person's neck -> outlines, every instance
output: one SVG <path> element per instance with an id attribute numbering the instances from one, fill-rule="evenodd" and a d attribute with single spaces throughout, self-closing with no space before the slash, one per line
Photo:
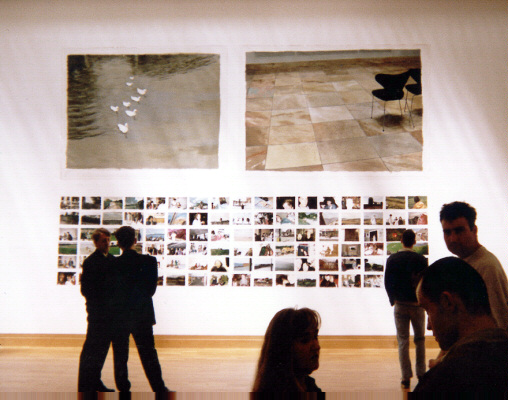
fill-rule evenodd
<path id="1" fill-rule="evenodd" d="M 462 323 L 459 329 L 459 338 L 461 339 L 471 335 L 479 331 L 487 329 L 497 328 L 497 325 L 494 319 L 491 315 L 476 315 L 474 316 L 470 316 L 466 318 L 461 319 Z"/>
<path id="2" fill-rule="evenodd" d="M 304 392 L 308 391 L 305 383 L 305 379 L 307 375 L 296 375 L 296 379 L 298 383 Z"/>
<path id="3" fill-rule="evenodd" d="M 123 253 L 130 250 L 134 250 L 134 246 L 136 245 L 134 245 L 128 248 L 122 248 L 121 246 L 122 253 Z"/>
<path id="4" fill-rule="evenodd" d="M 472 255 L 482 246 L 478 241 L 475 246 L 471 248 L 471 251 L 467 253 L 469 254 L 463 256 L 459 258 L 464 259 L 471 256 Z"/>

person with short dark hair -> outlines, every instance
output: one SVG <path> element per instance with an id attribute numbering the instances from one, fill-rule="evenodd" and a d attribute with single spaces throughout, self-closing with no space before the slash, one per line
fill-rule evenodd
<path id="1" fill-rule="evenodd" d="M 437 261 L 425 270 L 417 289 L 418 302 L 427 312 L 429 326 L 441 349 L 447 352 L 441 361 L 427 372 L 420 380 L 414 391 L 419 392 L 466 392 L 472 394 L 491 394 L 503 396 L 508 392 L 508 331 L 497 327 L 491 313 L 487 288 L 480 274 L 466 262 L 456 257 L 447 257 Z"/>
<path id="2" fill-rule="evenodd" d="M 415 291 L 421 274 L 428 264 L 427 259 L 413 250 L 416 240 L 416 236 L 413 230 L 408 229 L 403 232 L 401 240 L 403 248 L 395 254 L 390 255 L 387 261 L 385 275 L 385 287 L 390 303 L 394 308 L 394 316 L 397 335 L 398 349 L 401 372 L 401 386 L 405 389 L 410 388 L 410 380 L 413 375 L 409 351 L 410 323 L 413 327 L 414 335 L 414 341 L 416 348 L 416 374 L 419 379 L 426 372 L 425 347 L 425 312 L 418 304 Z"/>
<path id="3" fill-rule="evenodd" d="M 492 314 L 496 322 L 499 327 L 508 330 L 508 280 L 504 270 L 496 256 L 490 252 L 478 242 L 478 229 L 475 222 L 477 214 L 475 209 L 466 202 L 456 202 L 443 205 L 440 214 L 440 220 L 442 225 L 445 242 L 449 251 L 465 261 L 473 267 L 482 277 L 487 287 Z"/>
<path id="4" fill-rule="evenodd" d="M 134 338 L 143 368 L 151 387 L 154 392 L 168 392 L 162 377 L 162 373 L 155 345 L 153 333 L 153 326 L 156 322 L 152 298 L 157 288 L 157 259 L 152 256 L 139 254 L 133 249 L 137 242 L 135 230 L 129 226 L 124 226 L 116 230 L 115 235 L 122 253 L 117 259 L 118 266 L 124 282 L 124 293 L 126 301 L 125 310 L 129 331 Z"/>
<path id="5" fill-rule="evenodd" d="M 319 357 L 320 347 L 318 339 L 318 333 L 321 323 L 319 314 L 315 311 L 308 308 L 297 309 L 291 308 L 285 308 L 274 315 L 266 331 L 257 369 L 255 380 L 252 391 L 257 392 L 322 392 L 313 379 L 309 375 L 319 367 Z"/>
<path id="6" fill-rule="evenodd" d="M 83 264 L 83 271 L 81 279 L 81 293 L 85 297 L 88 317 L 87 334 L 80 357 L 78 377 L 78 392 L 113 392 L 114 390 L 106 387 L 101 380 L 101 373 L 110 345 L 113 344 L 115 382 L 118 389 L 127 392 L 130 388 L 127 369 L 127 358 L 129 342 L 129 335 L 122 322 L 119 313 L 121 306 L 118 302 L 118 275 L 115 265 L 115 258 L 109 253 L 111 232 L 104 228 L 98 228 L 93 232 L 92 237 L 96 250 L 86 258 Z"/>

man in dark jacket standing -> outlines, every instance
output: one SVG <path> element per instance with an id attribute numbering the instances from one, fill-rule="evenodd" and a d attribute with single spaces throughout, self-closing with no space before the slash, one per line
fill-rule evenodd
<path id="1" fill-rule="evenodd" d="M 412 250 L 416 240 L 416 234 L 411 230 L 405 230 L 402 235 L 402 249 L 388 258 L 385 273 L 385 286 L 391 306 L 395 306 L 394 313 L 397 335 L 399 358 L 402 376 L 401 381 L 402 388 L 408 389 L 410 385 L 410 379 L 412 375 L 411 363 L 409 353 L 409 345 L 410 323 L 412 324 L 414 332 L 414 341 L 416 348 L 416 373 L 419 379 L 426 373 L 425 352 L 425 312 L 418 304 L 415 291 L 422 272 L 429 265 L 426 258 Z"/>
<path id="2" fill-rule="evenodd" d="M 124 287 L 124 293 L 126 301 L 126 306 L 125 310 L 130 332 L 134 338 L 145 373 L 154 392 L 168 392 L 162 377 L 162 373 L 154 341 L 153 326 L 156 322 L 152 298 L 157 288 L 157 261 L 155 257 L 139 254 L 133 249 L 137 242 L 135 230 L 131 227 L 125 226 L 118 229 L 115 234 L 123 254 L 117 258 L 118 265 Z"/>
<path id="3" fill-rule="evenodd" d="M 129 339 L 129 333 L 119 321 L 119 312 L 123 306 L 118 303 L 117 292 L 119 278 L 115 264 L 115 258 L 109 253 L 111 233 L 106 229 L 100 228 L 93 232 L 92 239 L 96 248 L 95 252 L 85 259 L 83 266 L 83 271 L 81 279 L 81 293 L 85 297 L 88 316 L 88 324 L 86 337 L 80 358 L 78 381 L 78 392 L 114 392 L 106 387 L 101 380 L 101 372 L 111 343 L 113 344 L 115 381 L 118 389 L 127 391 L 131 388 L 127 376 L 127 362 Z"/>

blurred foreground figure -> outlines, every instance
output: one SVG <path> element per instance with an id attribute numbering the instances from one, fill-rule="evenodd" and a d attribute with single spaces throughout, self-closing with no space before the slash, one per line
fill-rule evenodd
<path id="1" fill-rule="evenodd" d="M 496 322 L 492 316 L 486 286 L 479 273 L 464 261 L 454 257 L 448 257 L 437 261 L 426 269 L 417 288 L 417 296 L 420 306 L 424 308 L 428 315 L 428 323 L 441 349 L 446 352 L 441 361 L 426 373 L 415 388 L 414 392 L 465 392 L 484 395 L 504 396 L 508 390 L 508 334 L 506 330 L 497 327 Z"/>
<path id="2" fill-rule="evenodd" d="M 258 367 L 252 392 L 321 392 L 321 390 L 309 375 L 319 367 L 319 359 L 320 347 L 318 339 L 318 333 L 320 326 L 320 316 L 316 311 L 306 308 L 298 309 L 288 308 L 282 310 L 275 314 L 267 329 L 258 363 Z"/>

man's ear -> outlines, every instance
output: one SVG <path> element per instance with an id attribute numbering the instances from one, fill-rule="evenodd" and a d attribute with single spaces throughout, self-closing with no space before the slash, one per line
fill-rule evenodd
<path id="1" fill-rule="evenodd" d="M 476 235 L 478 234 L 478 228 L 476 224 L 473 226 L 472 232 Z"/>
<path id="2" fill-rule="evenodd" d="M 460 300 L 456 294 L 445 291 L 441 293 L 439 301 L 440 307 L 444 310 L 450 312 L 456 312 L 458 304 Z"/>

